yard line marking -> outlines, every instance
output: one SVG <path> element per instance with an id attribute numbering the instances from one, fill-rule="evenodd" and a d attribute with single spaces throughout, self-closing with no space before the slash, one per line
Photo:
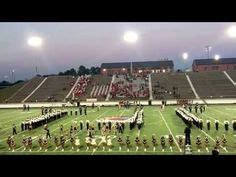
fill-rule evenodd
<path id="1" fill-rule="evenodd" d="M 165 119 L 159 109 L 159 112 L 165 124 L 173 138 L 176 145 L 177 145 L 177 149 L 178 148 L 181 153 L 182 151 L 177 142 L 174 135 L 173 134 L 167 123 Z"/>
<path id="2" fill-rule="evenodd" d="M 207 136 L 213 141 L 216 142 L 210 135 L 205 132 L 206 131 L 201 130 L 197 129 L 202 132 Z M 220 147 L 226 151 L 227 152 L 228 152 L 221 144 Z"/>
<path id="3" fill-rule="evenodd" d="M 208 117 L 213 120 L 217 120 L 212 117 L 206 114 L 203 114 L 207 117 Z M 223 123 L 219 121 L 220 124 L 223 125 L 225 125 Z M 229 126 L 229 128 L 233 130 L 233 128 Z"/>

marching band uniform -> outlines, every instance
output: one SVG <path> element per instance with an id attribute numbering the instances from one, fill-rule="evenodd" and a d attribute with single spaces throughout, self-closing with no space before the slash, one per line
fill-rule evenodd
<path id="1" fill-rule="evenodd" d="M 207 122 L 207 130 L 210 130 L 210 125 L 211 121 L 209 120 L 205 121 Z"/>
<path id="2" fill-rule="evenodd" d="M 137 136 L 135 140 L 136 146 L 136 151 L 138 151 L 140 144 L 139 136 L 138 138 Z"/>
<path id="3" fill-rule="evenodd" d="M 225 131 L 228 131 L 229 127 L 229 121 L 224 121 Z"/>
<path id="4" fill-rule="evenodd" d="M 27 146 L 27 142 L 26 138 L 23 138 L 22 143 L 24 147 L 24 150 L 26 150 Z"/>
<path id="5" fill-rule="evenodd" d="M 47 139 L 46 137 L 43 141 L 43 145 L 45 152 L 47 151 L 48 145 Z"/>
<path id="6" fill-rule="evenodd" d="M 146 151 L 148 147 L 148 143 L 146 138 L 145 136 L 142 142 L 144 146 L 144 150 L 146 153 Z"/>
<path id="7" fill-rule="evenodd" d="M 165 137 L 163 135 L 161 138 L 161 144 L 163 151 L 165 147 Z"/>
<path id="8" fill-rule="evenodd" d="M 119 136 L 118 140 L 117 140 L 119 144 L 119 150 L 120 152 L 123 144 L 123 142 L 122 137 Z"/>
<path id="9" fill-rule="evenodd" d="M 236 129 L 236 120 L 234 120 L 232 122 L 234 132 Z"/>
<path id="10" fill-rule="evenodd" d="M 199 149 L 200 149 L 202 144 L 200 136 L 197 136 L 196 143 L 196 144 L 198 148 Z"/>
<path id="11" fill-rule="evenodd" d="M 152 135 L 152 141 L 153 147 L 153 151 L 155 151 L 157 145 L 157 141 L 155 135 Z"/>
<path id="12" fill-rule="evenodd" d="M 38 150 L 41 150 L 43 145 L 42 138 L 39 138 L 38 141 L 40 149 Z"/>
<path id="13" fill-rule="evenodd" d="M 216 145 L 217 149 L 219 149 L 220 143 L 220 141 L 218 137 L 216 137 Z"/>
<path id="14" fill-rule="evenodd" d="M 183 138 L 184 137 L 180 136 L 178 138 L 178 143 L 181 148 L 183 145 Z"/>
<path id="15" fill-rule="evenodd" d="M 226 136 L 224 134 L 222 140 L 222 144 L 225 148 L 227 141 Z"/>
<path id="16" fill-rule="evenodd" d="M 55 150 L 57 150 L 59 146 L 59 141 L 57 137 L 54 137 L 54 142 L 56 147 Z"/>
<path id="17" fill-rule="evenodd" d="M 28 139 L 28 148 L 30 152 L 32 148 L 32 138 L 30 136 Z"/>
<path id="18" fill-rule="evenodd" d="M 9 147 L 9 150 L 11 150 L 11 141 L 12 137 L 10 135 L 7 140 L 7 143 Z"/>
<path id="19" fill-rule="evenodd" d="M 219 121 L 217 120 L 215 120 L 215 127 L 218 132 L 219 126 Z"/>
<path id="20" fill-rule="evenodd" d="M 74 149 L 75 145 L 75 140 L 72 136 L 70 139 L 70 140 L 72 148 L 72 151 Z"/>
<path id="21" fill-rule="evenodd" d="M 127 151 L 129 151 L 130 145 L 129 135 L 128 137 L 127 135 L 126 141 Z"/>
<path id="22" fill-rule="evenodd" d="M 173 137 L 170 133 L 169 138 L 169 144 L 171 148 L 173 145 L 174 139 L 173 141 Z"/>
<path id="23" fill-rule="evenodd" d="M 80 124 L 80 130 L 83 130 L 83 121 L 81 119 Z"/>
<path id="24" fill-rule="evenodd" d="M 204 144 L 205 142 L 205 147 L 208 147 L 209 145 L 209 140 L 207 136 L 205 138 Z"/>
<path id="25" fill-rule="evenodd" d="M 202 131 L 203 127 L 203 121 L 204 120 L 200 119 L 199 126 L 199 127 Z"/>
<path id="26" fill-rule="evenodd" d="M 62 151 L 64 151 L 64 149 L 65 139 L 63 135 L 61 135 L 60 139 L 60 143 Z"/>

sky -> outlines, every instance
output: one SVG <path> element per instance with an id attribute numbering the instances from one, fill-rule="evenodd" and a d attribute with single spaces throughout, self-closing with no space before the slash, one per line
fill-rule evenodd
<path id="1" fill-rule="evenodd" d="M 16 22 L 0 23 L 0 80 L 12 81 L 11 72 L 14 69 L 15 80 L 24 79 L 29 79 L 35 75 L 35 67 L 37 66 L 40 74 L 56 74 L 61 71 L 64 71 L 71 68 L 78 68 L 81 64 L 87 67 L 96 66 L 100 66 L 102 62 L 147 61 L 159 60 L 165 58 L 167 58 L 174 61 L 175 69 L 181 69 L 190 68 L 193 60 L 194 59 L 208 58 L 204 47 L 211 44 L 212 48 L 210 54 L 212 57 L 217 53 L 223 58 L 232 57 L 236 57 L 236 38 L 230 38 L 226 32 L 229 27 L 236 24 L 223 22 L 205 23 L 189 23 L 171 22 L 165 23 L 155 22 L 149 23 L 145 22 L 141 23 L 113 23 L 109 22 L 105 23 L 97 22 L 72 23 L 67 22 L 59 23 L 52 22 L 48 23 L 34 23 L 26 22 L 22 23 Z M 128 43 L 123 40 L 123 36 L 126 31 L 135 31 L 138 35 L 138 40 L 134 43 Z M 42 38 L 43 42 L 41 48 L 35 48 L 27 44 L 27 40 L 33 36 L 38 36 Z M 182 59 L 182 52 L 188 52 L 189 57 L 186 61 Z"/>

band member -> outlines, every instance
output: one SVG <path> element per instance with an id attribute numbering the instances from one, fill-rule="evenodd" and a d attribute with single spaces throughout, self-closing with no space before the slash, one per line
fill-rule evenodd
<path id="1" fill-rule="evenodd" d="M 161 140 L 162 151 L 164 151 L 165 145 L 165 137 L 163 136 L 162 135 Z"/>
<path id="2" fill-rule="evenodd" d="M 32 147 L 32 138 L 30 137 L 28 137 L 28 140 L 27 147 L 31 153 Z"/>
<path id="3" fill-rule="evenodd" d="M 100 111 L 100 105 L 97 105 L 97 111 Z"/>
<path id="4" fill-rule="evenodd" d="M 111 129 L 112 124 L 110 120 L 108 123 L 108 127 L 110 131 Z"/>
<path id="5" fill-rule="evenodd" d="M 86 128 L 88 131 L 89 127 L 89 122 L 91 121 L 87 120 L 86 121 Z"/>
<path id="6" fill-rule="evenodd" d="M 232 122 L 234 132 L 236 129 L 236 120 L 234 120 Z"/>
<path id="7" fill-rule="evenodd" d="M 222 143 L 223 147 L 226 147 L 227 141 L 226 137 L 223 133 L 222 139 Z"/>
<path id="8" fill-rule="evenodd" d="M 92 138 L 92 133 L 93 135 L 92 130 L 92 128 L 91 125 L 87 131 L 87 136 L 91 138 Z"/>
<path id="9" fill-rule="evenodd" d="M 46 153 L 48 147 L 48 143 L 47 138 L 44 138 L 43 141 L 43 147 Z"/>
<path id="10" fill-rule="evenodd" d="M 183 136 L 179 136 L 178 139 L 178 143 L 181 149 L 183 146 Z"/>
<path id="11" fill-rule="evenodd" d="M 46 134 L 46 138 L 50 138 L 51 139 L 50 131 L 47 127 L 46 131 L 47 133 Z"/>
<path id="12" fill-rule="evenodd" d="M 61 135 L 60 140 L 61 151 L 64 151 L 65 139 L 63 135 Z"/>
<path id="13" fill-rule="evenodd" d="M 198 152 L 200 152 L 200 149 L 202 144 L 200 136 L 197 136 L 196 143 L 197 149 L 198 147 Z"/>
<path id="14" fill-rule="evenodd" d="M 207 129 L 209 132 L 210 128 L 210 125 L 211 121 L 209 120 L 206 121 L 207 125 Z"/>
<path id="15" fill-rule="evenodd" d="M 153 134 L 152 137 L 153 151 L 157 150 L 156 149 L 157 144 L 157 140 L 155 136 L 155 134 Z"/>
<path id="16" fill-rule="evenodd" d="M 217 120 L 215 120 L 215 127 L 218 132 L 219 126 L 219 121 Z"/>
<path id="17" fill-rule="evenodd" d="M 73 111 L 71 109 L 70 113 L 71 117 L 73 115 Z"/>
<path id="18" fill-rule="evenodd" d="M 117 142 L 118 140 L 119 146 L 119 151 L 121 151 L 123 145 L 123 141 L 121 136 L 119 136 Z"/>
<path id="19" fill-rule="evenodd" d="M 102 122 L 98 121 L 98 130 L 101 130 L 101 123 Z"/>
<path id="20" fill-rule="evenodd" d="M 8 136 L 7 141 L 8 147 L 9 145 L 9 150 L 11 150 L 11 141 L 12 137 L 10 136 Z"/>
<path id="21" fill-rule="evenodd" d="M 113 147 L 112 143 L 112 139 L 110 137 L 107 141 L 107 145 L 109 149 L 109 152 L 112 151 L 112 147 Z"/>
<path id="22" fill-rule="evenodd" d="M 229 127 L 229 121 L 225 120 L 227 121 L 224 121 L 225 132 L 226 131 L 228 131 Z"/>
<path id="23" fill-rule="evenodd" d="M 25 151 L 27 147 L 27 138 L 23 138 L 22 143 L 24 147 L 24 150 L 22 151 Z"/>
<path id="24" fill-rule="evenodd" d="M 77 110 L 75 110 L 75 116 L 77 116 L 78 112 L 77 114 Z"/>
<path id="25" fill-rule="evenodd" d="M 87 106 L 85 104 L 84 109 L 84 114 L 87 115 Z"/>
<path id="26" fill-rule="evenodd" d="M 172 149 L 173 145 L 174 142 L 173 137 L 170 133 L 169 135 L 169 141 L 170 149 Z"/>
<path id="27" fill-rule="evenodd" d="M 204 142 L 206 149 L 209 145 L 209 140 L 207 136 L 206 135 Z"/>
<path id="28" fill-rule="evenodd" d="M 202 131 L 203 127 L 203 121 L 204 120 L 200 119 L 199 126 L 199 127 Z"/>
<path id="29" fill-rule="evenodd" d="M 191 114 L 192 110 L 192 105 L 190 105 L 189 107 L 189 111 Z"/>
<path id="30" fill-rule="evenodd" d="M 77 147 L 77 151 L 81 150 L 80 149 L 80 139 L 76 138 L 75 141 L 75 146 Z"/>
<path id="31" fill-rule="evenodd" d="M 61 124 L 60 127 L 60 134 L 63 134 L 63 124 Z"/>
<path id="32" fill-rule="evenodd" d="M 92 109 L 94 109 L 95 105 L 93 101 L 92 105 Z"/>
<path id="33" fill-rule="evenodd" d="M 146 137 L 145 135 L 142 142 L 144 147 L 144 150 L 146 153 L 148 146 L 149 148 L 148 143 Z"/>
<path id="34" fill-rule="evenodd" d="M 202 115 L 203 110 L 203 106 L 201 104 L 200 108 L 200 112 Z"/>
<path id="35" fill-rule="evenodd" d="M 24 126 L 25 128 L 24 123 L 25 122 L 22 122 L 21 125 L 21 131 L 24 131 Z"/>
<path id="36" fill-rule="evenodd" d="M 73 136 L 73 126 L 71 124 L 70 131 L 69 132 L 70 136 Z"/>
<path id="37" fill-rule="evenodd" d="M 16 125 L 14 123 L 13 125 L 13 129 L 12 127 L 13 133 L 13 135 L 16 135 L 17 133 L 16 129 Z"/>
<path id="38" fill-rule="evenodd" d="M 40 136 L 38 140 L 38 141 L 40 149 L 38 150 L 42 150 L 43 144 L 42 138 Z"/>
<path id="39" fill-rule="evenodd" d="M 54 142 L 56 147 L 55 149 L 56 151 L 59 147 L 60 143 L 59 142 L 58 137 L 55 136 L 54 138 Z"/>
<path id="40" fill-rule="evenodd" d="M 81 116 L 82 114 L 82 107 L 80 105 L 79 110 Z"/>
<path id="41" fill-rule="evenodd" d="M 196 104 L 194 108 L 195 108 L 195 113 L 197 113 L 198 109 L 198 105 Z"/>
<path id="42" fill-rule="evenodd" d="M 105 148 L 107 144 L 106 136 L 102 136 L 101 139 L 100 144 L 99 142 L 99 147 L 102 147 L 104 152 L 105 150 Z"/>
<path id="43" fill-rule="evenodd" d="M 129 150 L 131 146 L 130 145 L 130 140 L 128 135 L 126 138 L 126 144 L 128 153 L 129 151 Z"/>
<path id="44" fill-rule="evenodd" d="M 11 141 L 11 147 L 13 153 L 15 150 L 16 145 L 15 142 L 14 138 L 12 136 Z"/>
<path id="45" fill-rule="evenodd" d="M 216 144 L 216 146 L 219 150 L 220 145 L 220 141 L 219 137 L 216 137 L 216 142 L 215 140 Z"/>
<path id="46" fill-rule="evenodd" d="M 139 137 L 136 137 L 135 140 L 136 147 L 136 151 L 138 151 L 140 144 L 140 142 Z"/>
<path id="47" fill-rule="evenodd" d="M 92 138 L 88 137 L 85 138 L 86 147 L 86 151 L 88 151 L 90 148 L 92 140 Z"/>
<path id="48" fill-rule="evenodd" d="M 71 149 L 74 150 L 75 145 L 75 141 L 74 137 L 71 137 L 70 139 L 71 145 Z"/>
<path id="49" fill-rule="evenodd" d="M 81 119 L 80 124 L 80 129 L 82 132 L 83 128 L 83 121 Z"/>
<path id="50" fill-rule="evenodd" d="M 97 145 L 96 138 L 92 138 L 91 141 L 91 145 L 93 148 L 93 152 L 96 151 L 97 147 Z"/>

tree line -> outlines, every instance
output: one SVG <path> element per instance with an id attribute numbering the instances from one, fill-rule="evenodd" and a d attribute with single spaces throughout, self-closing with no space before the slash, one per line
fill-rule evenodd
<path id="1" fill-rule="evenodd" d="M 87 75 L 89 74 L 93 75 L 100 74 L 101 69 L 99 68 L 101 67 L 96 67 L 86 68 L 85 66 L 81 65 L 77 70 L 74 68 L 72 68 L 63 72 L 59 72 L 58 76 L 59 75 L 69 75 L 76 76 L 80 75 L 79 76 L 87 74 Z"/>

